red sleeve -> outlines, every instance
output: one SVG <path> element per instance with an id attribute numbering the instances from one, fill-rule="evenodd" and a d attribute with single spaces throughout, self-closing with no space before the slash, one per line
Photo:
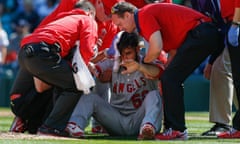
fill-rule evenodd
<path id="1" fill-rule="evenodd" d="M 123 0 L 102 0 L 104 6 L 105 12 L 107 15 L 111 14 L 111 10 L 112 6 L 118 2 L 125 1 Z"/>
<path id="2" fill-rule="evenodd" d="M 95 21 L 91 18 L 87 17 L 89 19 L 85 19 L 83 23 L 82 29 L 80 30 L 81 32 L 79 36 L 80 36 L 80 52 L 86 64 L 88 64 L 88 63 L 92 57 L 93 57 L 95 53 L 94 48 L 96 44 L 97 40 L 97 25 Z"/>
<path id="3" fill-rule="evenodd" d="M 138 8 L 141 8 L 145 6 L 146 5 L 148 4 L 143 0 L 124 0 L 132 4 Z"/>
<path id="4" fill-rule="evenodd" d="M 130 3 L 134 5 L 138 8 L 141 8 L 148 4 L 148 3 L 144 1 L 146 0 L 125 0 L 125 1 Z M 172 3 L 172 0 L 164 0 L 162 1 L 160 2 L 162 3 Z"/>
<path id="5" fill-rule="evenodd" d="M 117 26 L 111 21 L 109 21 L 102 23 L 103 22 L 98 22 L 98 33 L 99 39 L 100 37 L 103 41 L 103 43 L 101 47 L 98 48 L 99 52 L 105 49 L 110 47 L 113 39 L 116 34 L 117 34 L 119 30 Z"/>

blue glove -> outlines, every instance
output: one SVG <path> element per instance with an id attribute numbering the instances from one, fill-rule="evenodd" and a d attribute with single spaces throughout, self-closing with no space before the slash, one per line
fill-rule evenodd
<path id="1" fill-rule="evenodd" d="M 239 26 L 232 25 L 229 30 L 228 33 L 228 40 L 231 45 L 235 47 L 237 47 L 239 44 L 238 40 L 239 36 Z"/>

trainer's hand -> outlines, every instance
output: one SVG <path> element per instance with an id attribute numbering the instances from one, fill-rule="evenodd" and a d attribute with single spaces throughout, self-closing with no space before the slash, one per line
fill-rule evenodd
<path id="1" fill-rule="evenodd" d="M 139 70 L 140 66 L 140 64 L 134 60 L 124 60 L 126 61 L 122 61 L 121 66 L 125 67 L 126 69 L 120 73 L 124 74 L 129 74 L 134 72 L 138 70 Z"/>
<path id="2" fill-rule="evenodd" d="M 228 40 L 229 44 L 230 44 L 235 47 L 236 47 L 240 44 L 238 43 L 239 33 L 239 26 L 233 25 L 232 25 L 229 30 L 228 33 Z"/>

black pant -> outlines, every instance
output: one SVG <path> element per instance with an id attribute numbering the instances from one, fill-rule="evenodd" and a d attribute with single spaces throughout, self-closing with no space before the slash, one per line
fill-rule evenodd
<path id="1" fill-rule="evenodd" d="M 42 43 L 38 43 L 36 44 L 31 44 L 23 46 L 20 51 L 19 54 L 19 58 L 18 56 L 20 66 L 24 69 L 25 69 L 29 72 L 34 76 L 38 78 L 47 83 L 65 90 L 72 91 L 77 91 L 73 77 L 72 70 L 67 60 L 62 59 L 58 52 L 56 52 L 56 50 L 52 51 L 51 52 L 52 48 L 49 48 L 49 50 L 46 50 L 46 46 L 41 44 Z"/>
<path id="2" fill-rule="evenodd" d="M 64 129 L 73 110 L 76 104 L 82 93 L 82 92 L 77 90 L 75 84 L 73 76 L 71 67 L 67 61 L 61 58 L 59 54 L 54 45 L 46 45 L 42 43 L 36 43 L 34 44 L 25 45 L 20 51 L 19 54 L 19 61 L 20 67 L 24 69 L 30 73 L 34 76 L 47 83 L 61 90 L 52 111 L 46 120 L 44 124 L 50 127 L 62 130 Z"/>
<path id="3" fill-rule="evenodd" d="M 166 128 L 171 128 L 177 130 L 184 131 L 186 128 L 185 123 L 185 119 L 184 112 L 185 114 L 184 101 L 184 86 L 183 84 L 186 79 L 201 63 L 203 61 L 217 48 L 219 43 L 220 37 L 219 33 L 214 25 L 210 23 L 202 23 L 192 30 L 188 32 L 187 36 L 185 40 L 182 45 L 178 48 L 175 56 L 171 62 L 163 73 L 161 77 L 163 95 L 164 105 L 164 124 Z M 194 96 L 194 92 L 192 95 Z"/>
<path id="4" fill-rule="evenodd" d="M 25 125 L 26 126 L 29 133 L 36 133 L 39 126 L 44 122 L 51 110 L 53 105 L 53 93 L 52 89 L 46 91 L 42 93 L 38 93 L 35 88 L 32 75 L 26 71 L 20 68 L 11 90 L 10 95 L 11 105 L 11 109 L 14 114 L 19 117 L 24 121 Z M 19 95 L 18 97 L 14 97 L 15 95 Z"/>

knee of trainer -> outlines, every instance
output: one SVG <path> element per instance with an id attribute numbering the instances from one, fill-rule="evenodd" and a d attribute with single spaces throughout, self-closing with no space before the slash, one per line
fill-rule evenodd
<path id="1" fill-rule="evenodd" d="M 35 86 L 36 91 L 39 93 L 41 93 L 47 90 L 49 89 L 43 88 L 45 87 Z"/>

